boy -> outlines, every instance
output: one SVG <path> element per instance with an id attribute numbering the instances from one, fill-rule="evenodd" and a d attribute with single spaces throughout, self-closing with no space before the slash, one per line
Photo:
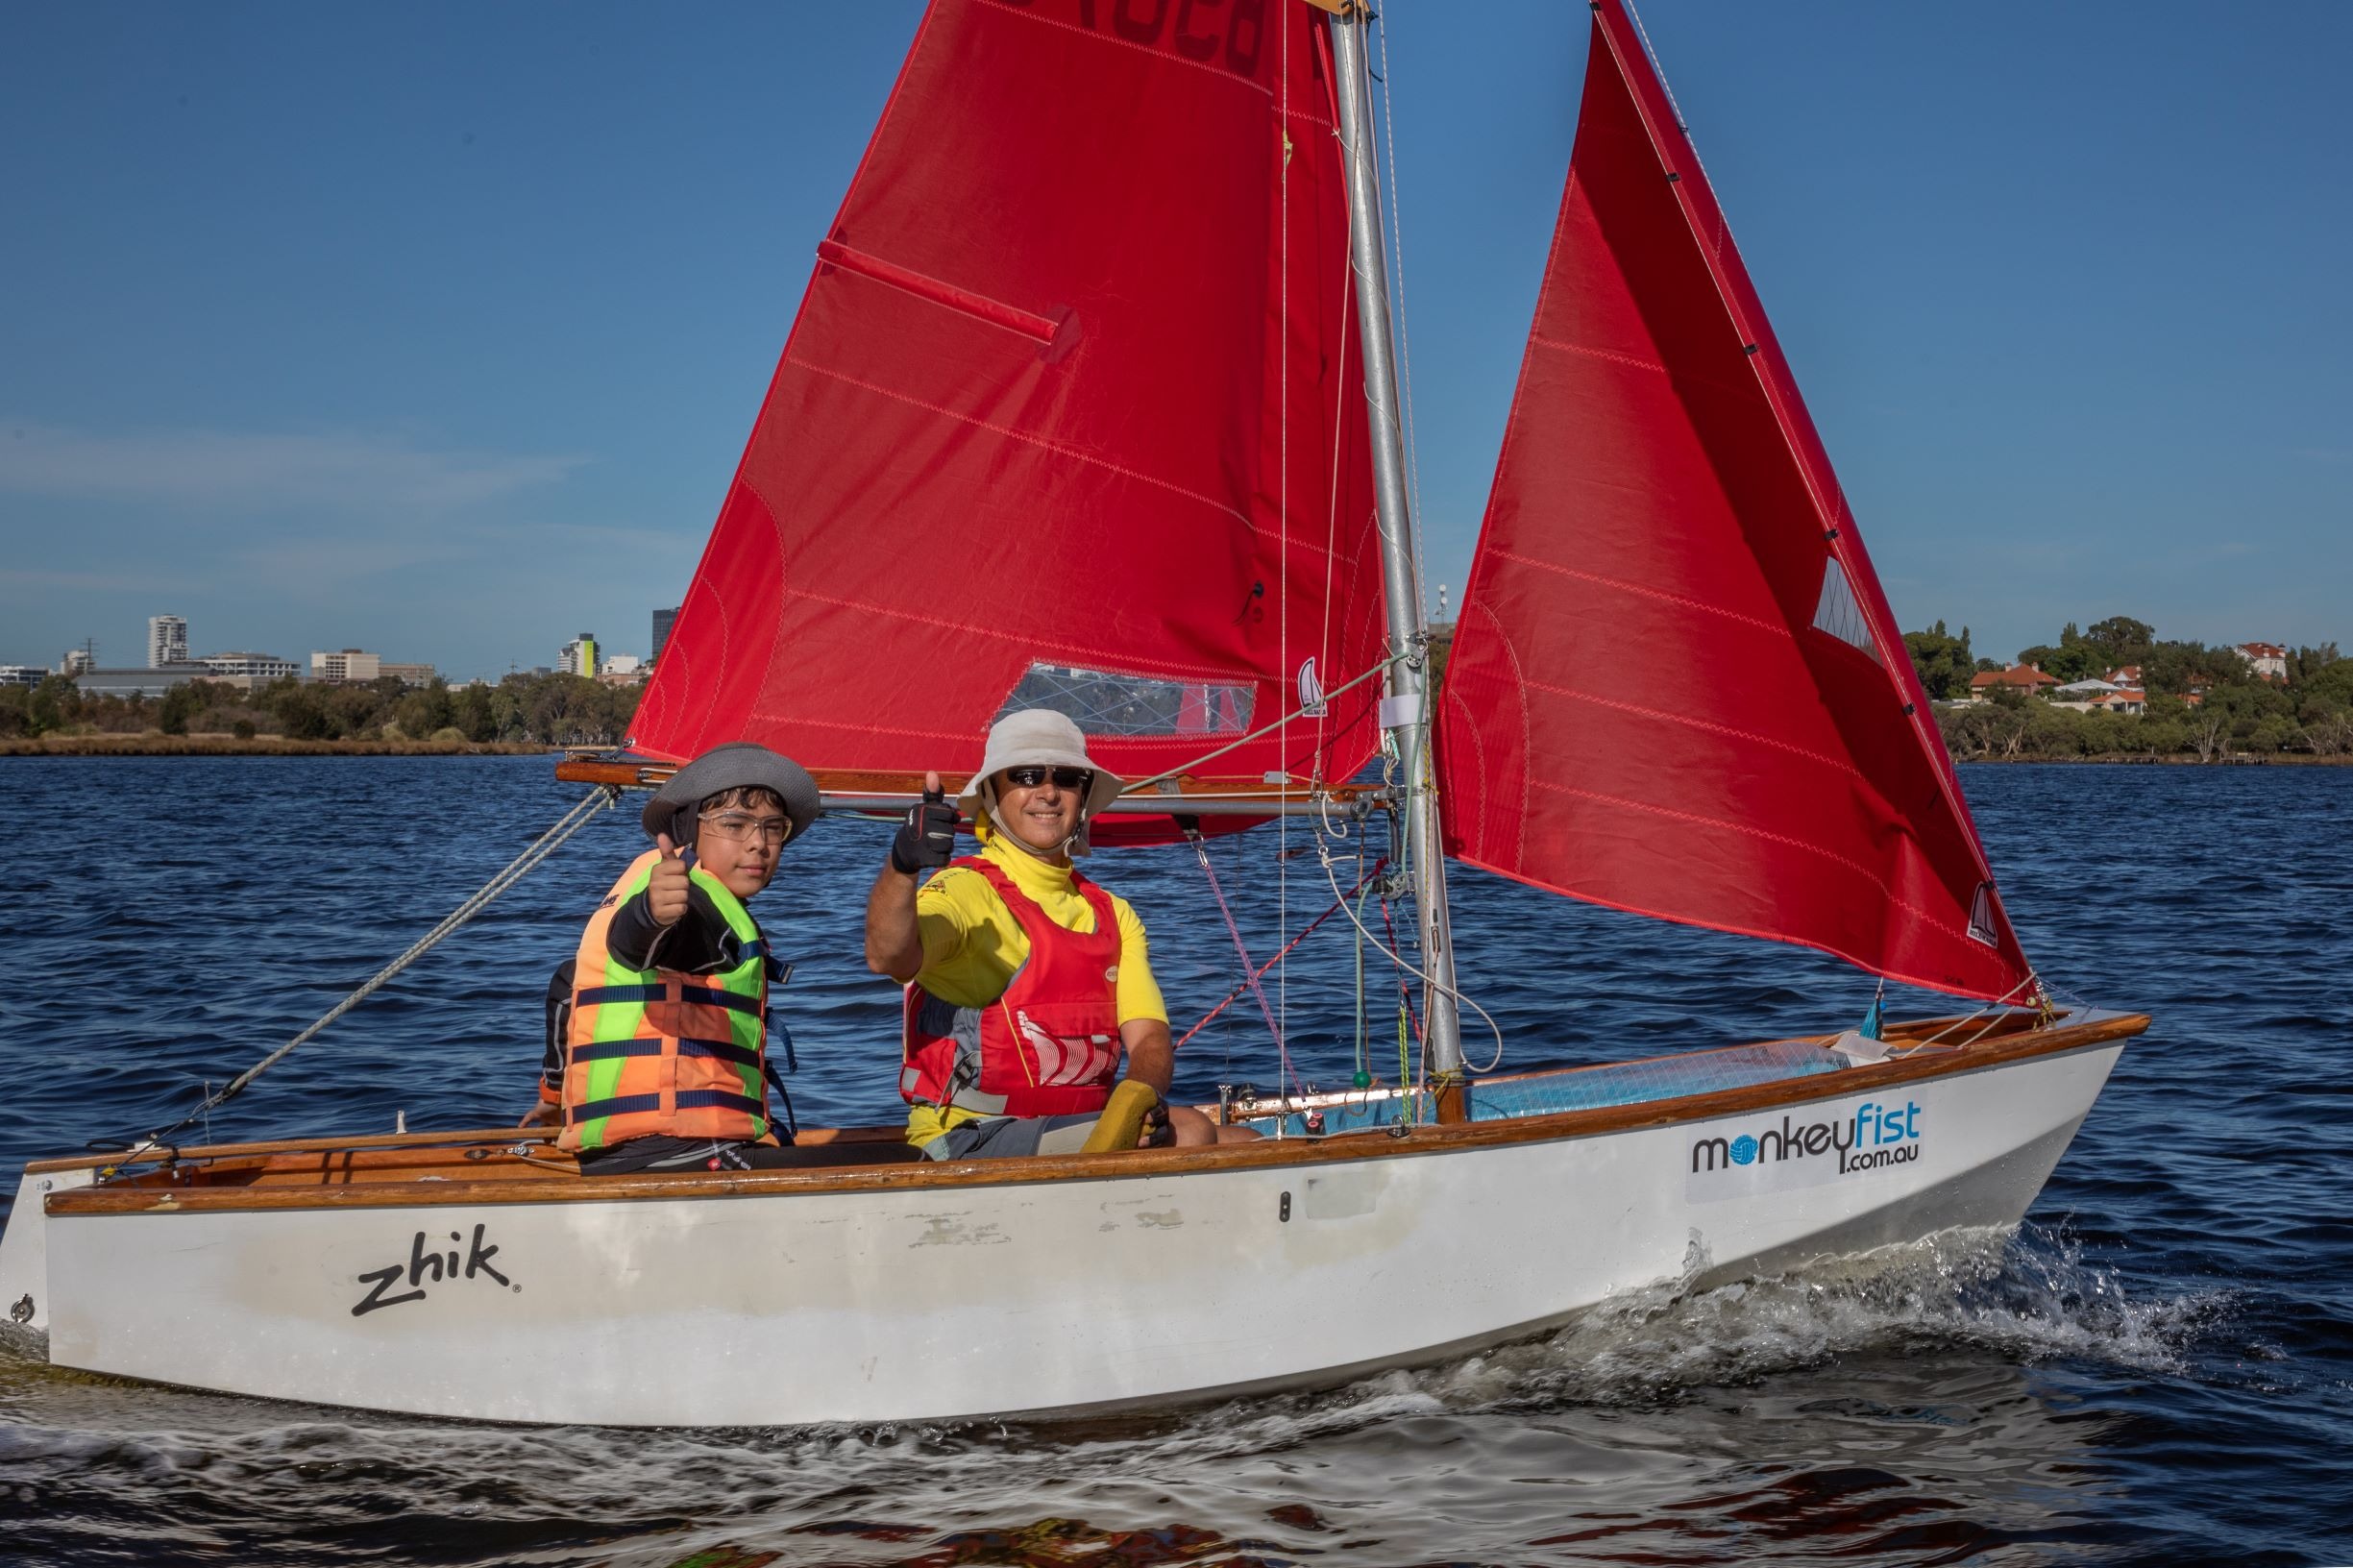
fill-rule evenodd
<path id="1" fill-rule="evenodd" d="M 644 809 L 640 821 L 654 845 L 623 872 L 586 926 L 576 960 L 560 1096 L 562 1122 L 557 1146 L 575 1152 L 587 1174 L 692 1168 L 747 1169 L 872 1163 L 908 1158 L 894 1144 L 836 1144 L 799 1150 L 776 1133 L 767 1101 L 766 1019 L 769 983 L 777 970 L 758 925 L 744 906 L 772 879 L 782 848 L 798 838 L 820 813 L 819 791 L 808 773 L 795 763 L 754 743 L 731 743 L 706 752 L 677 772 Z"/>

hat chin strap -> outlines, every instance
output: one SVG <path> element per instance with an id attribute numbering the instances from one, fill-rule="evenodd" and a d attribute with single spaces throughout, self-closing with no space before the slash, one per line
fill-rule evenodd
<path id="1" fill-rule="evenodd" d="M 1002 824 L 994 776 L 990 776 L 981 783 L 978 794 L 982 805 L 989 815 L 994 831 L 993 836 L 1031 857 L 1051 864 L 1053 856 L 1060 855 L 1074 858 L 1088 854 L 1091 849 L 1088 840 L 1089 823 L 1082 804 L 1079 824 L 1066 839 L 1049 850 L 1036 847 Z"/>

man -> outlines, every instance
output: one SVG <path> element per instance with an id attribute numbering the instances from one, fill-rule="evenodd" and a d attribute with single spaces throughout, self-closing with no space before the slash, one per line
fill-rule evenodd
<path id="1" fill-rule="evenodd" d="M 781 973 L 746 904 L 772 881 L 783 846 L 797 840 L 820 813 L 818 787 L 799 766 L 755 743 L 734 743 L 709 750 L 677 772 L 644 809 L 640 822 L 655 844 L 625 870 L 586 925 L 576 960 L 560 1099 L 559 1147 L 576 1152 L 586 1174 L 691 1168 L 741 1169 L 878 1163 L 910 1157 L 896 1144 L 835 1144 L 801 1150 L 776 1135 L 766 1099 L 768 987 Z"/>
<path id="2" fill-rule="evenodd" d="M 1104 1109 L 1123 1053 L 1127 1078 L 1164 1097 L 1173 1074 L 1173 1049 L 1164 1003 L 1149 967 L 1144 927 L 1131 907 L 1073 870 L 1072 856 L 1086 853 L 1089 820 L 1122 790 L 1120 780 L 1088 760 L 1084 735 L 1068 718 L 1048 709 L 1005 716 L 989 734 L 982 763 L 957 803 L 972 820 L 982 851 L 951 865 L 957 811 L 946 804 L 938 773 L 927 774 L 923 803 L 912 808 L 870 894 L 866 938 L 869 968 L 906 984 L 900 1090 L 911 1106 L 907 1139 L 934 1159 L 992 1158 L 1080 1150 Z M 1165 1124 L 1179 1145 L 1252 1137 L 1184 1107 L 1168 1107 Z M 916 875 L 926 868 L 946 868 L 919 889 Z"/>

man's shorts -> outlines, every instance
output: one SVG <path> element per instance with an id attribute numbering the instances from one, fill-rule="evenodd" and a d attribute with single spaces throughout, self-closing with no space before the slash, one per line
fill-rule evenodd
<path id="1" fill-rule="evenodd" d="M 989 1159 L 1080 1152 L 1099 1118 L 1092 1113 L 1039 1117 L 993 1116 L 958 1124 L 925 1145 L 923 1153 L 932 1160 Z"/>

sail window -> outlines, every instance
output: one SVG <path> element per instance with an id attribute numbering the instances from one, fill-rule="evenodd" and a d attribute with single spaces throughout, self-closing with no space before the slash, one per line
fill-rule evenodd
<path id="1" fill-rule="evenodd" d="M 1850 645 L 1877 659 L 1879 655 L 1846 574 L 1836 557 L 1832 556 L 1826 560 L 1825 577 L 1813 623 L 1814 627 Z"/>
<path id="2" fill-rule="evenodd" d="M 1031 665 L 998 712 L 999 719 L 1013 712 L 1042 708 L 1066 714 L 1089 735 L 1129 737 L 1176 736 L 1238 736 L 1249 731 L 1256 688 L 1246 683 L 1203 683 L 1092 670 L 1042 662 Z"/>

